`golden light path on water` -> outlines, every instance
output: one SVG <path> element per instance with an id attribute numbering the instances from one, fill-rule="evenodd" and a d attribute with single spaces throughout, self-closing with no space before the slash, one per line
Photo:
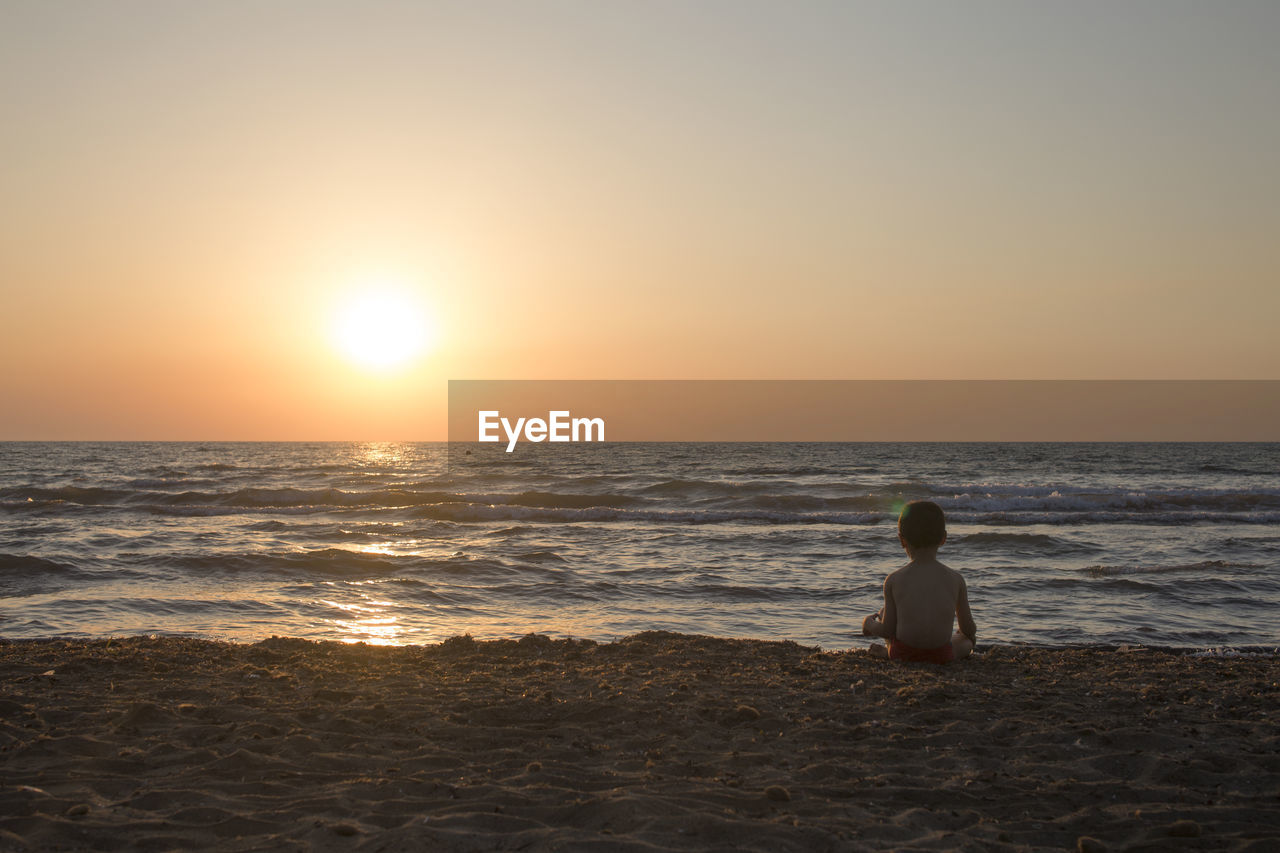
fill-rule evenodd
<path id="1" fill-rule="evenodd" d="M 405 625 L 390 609 L 405 606 L 360 590 L 356 593 L 362 601 L 345 603 L 323 598 L 317 603 L 341 610 L 349 618 L 327 619 L 317 624 L 339 631 L 341 642 L 379 645 L 403 645 L 424 640 L 422 627 L 412 628 Z M 433 547 L 431 540 L 412 539 L 404 541 L 384 541 L 360 545 L 354 549 L 361 553 L 391 557 L 413 556 L 429 559 L 456 556 L 456 549 Z M 359 447 L 354 455 L 357 463 L 368 467 L 393 468 L 411 461 L 408 446 L 395 442 L 370 442 Z M 344 583 L 347 589 L 382 586 L 385 579 Z M 403 527 L 404 522 L 385 522 L 388 526 Z M 327 585 L 336 587 L 338 583 L 330 581 Z"/>
<path id="2" fill-rule="evenodd" d="M 398 617 L 387 614 L 387 608 L 395 606 L 395 602 L 367 597 L 363 603 L 345 603 L 327 599 L 320 599 L 320 603 L 347 613 L 352 618 L 327 620 L 328 624 L 341 631 L 341 642 L 352 643 L 364 642 L 374 645 L 403 645 L 405 630 L 399 623 Z"/>
<path id="3" fill-rule="evenodd" d="M 409 462 L 411 457 L 409 452 L 412 448 L 408 445 L 395 442 L 371 442 L 363 445 L 354 456 L 354 461 L 370 466 L 389 466 Z"/>
<path id="4" fill-rule="evenodd" d="M 351 615 L 349 619 L 326 620 L 328 624 L 336 628 L 343 634 L 342 641 L 349 643 L 365 642 L 376 645 L 402 645 L 413 641 L 398 617 L 390 613 L 388 608 L 398 607 L 397 602 L 376 598 L 362 591 L 357 593 L 363 599 L 362 603 L 343 603 L 321 598 L 320 603 L 339 609 Z M 419 549 L 420 541 L 414 540 L 397 547 L 391 543 L 368 544 L 355 549 L 363 553 L 391 556 L 405 555 L 420 556 L 429 556 L 428 552 Z M 347 587 L 382 586 L 386 581 L 380 580 L 348 582 Z"/>
<path id="5" fill-rule="evenodd" d="M 374 597 L 362 591 L 357 593 L 363 601 L 342 603 L 331 599 L 320 599 L 317 603 L 343 611 L 349 618 L 322 620 L 316 627 L 324 626 L 338 630 L 341 641 L 347 643 L 367 643 L 373 645 L 404 645 L 414 640 L 409 631 L 389 609 L 397 606 L 396 602 Z M 355 455 L 355 461 L 368 467 L 388 467 L 407 461 L 408 456 L 403 445 L 391 442 L 372 442 L 361 446 Z M 402 543 L 382 542 L 362 545 L 355 549 L 360 552 L 385 556 L 431 556 L 420 547 L 424 544 L 420 539 Z M 360 581 L 343 584 L 349 588 L 382 584 L 378 581 Z M 393 526 L 403 526 L 403 522 L 387 522 Z M 326 584 L 335 588 L 338 583 L 331 581 Z"/>

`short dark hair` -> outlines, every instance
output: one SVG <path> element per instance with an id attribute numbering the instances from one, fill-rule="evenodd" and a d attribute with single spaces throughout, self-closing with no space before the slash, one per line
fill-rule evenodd
<path id="1" fill-rule="evenodd" d="M 944 541 L 946 534 L 945 518 L 942 510 L 936 503 L 929 501 L 911 501 L 904 506 L 898 520 L 899 537 L 909 546 L 915 548 L 938 547 Z"/>

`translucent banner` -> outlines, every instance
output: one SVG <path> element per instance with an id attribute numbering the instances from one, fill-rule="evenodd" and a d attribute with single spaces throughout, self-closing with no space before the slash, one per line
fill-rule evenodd
<path id="1" fill-rule="evenodd" d="M 449 442 L 473 443 L 513 454 L 534 445 L 567 447 L 605 442 L 745 442 L 946 441 L 951 442 L 1098 441 L 1280 441 L 1280 381 L 1012 381 L 716 380 L 454 380 L 449 383 Z"/>

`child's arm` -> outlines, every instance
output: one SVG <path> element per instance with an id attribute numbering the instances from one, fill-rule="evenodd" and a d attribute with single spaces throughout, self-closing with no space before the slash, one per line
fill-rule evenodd
<path id="1" fill-rule="evenodd" d="M 887 640 L 896 640 L 896 624 L 897 618 L 892 586 L 890 582 L 891 576 L 886 578 L 883 589 L 885 602 L 882 614 L 882 637 Z"/>
<path id="2" fill-rule="evenodd" d="M 976 645 L 976 626 L 972 616 L 967 597 L 967 588 L 963 577 L 961 577 L 956 607 L 956 615 L 961 633 Z"/>

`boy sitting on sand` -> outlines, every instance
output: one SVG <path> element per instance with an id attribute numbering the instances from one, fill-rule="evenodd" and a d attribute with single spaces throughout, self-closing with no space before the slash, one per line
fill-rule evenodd
<path id="1" fill-rule="evenodd" d="M 873 655 L 903 661 L 943 663 L 964 658 L 972 652 L 976 639 L 976 628 L 969 607 L 965 582 L 960 573 L 937 561 L 937 550 L 946 540 L 945 520 L 941 507 L 930 501 L 912 501 L 903 508 L 898 521 L 899 539 L 911 560 L 907 565 L 888 575 L 884 583 L 884 607 L 880 612 L 867 616 L 863 624 L 863 634 L 885 638 L 889 649 L 875 643 L 870 650 Z M 959 630 L 952 635 L 953 617 L 959 621 Z"/>

